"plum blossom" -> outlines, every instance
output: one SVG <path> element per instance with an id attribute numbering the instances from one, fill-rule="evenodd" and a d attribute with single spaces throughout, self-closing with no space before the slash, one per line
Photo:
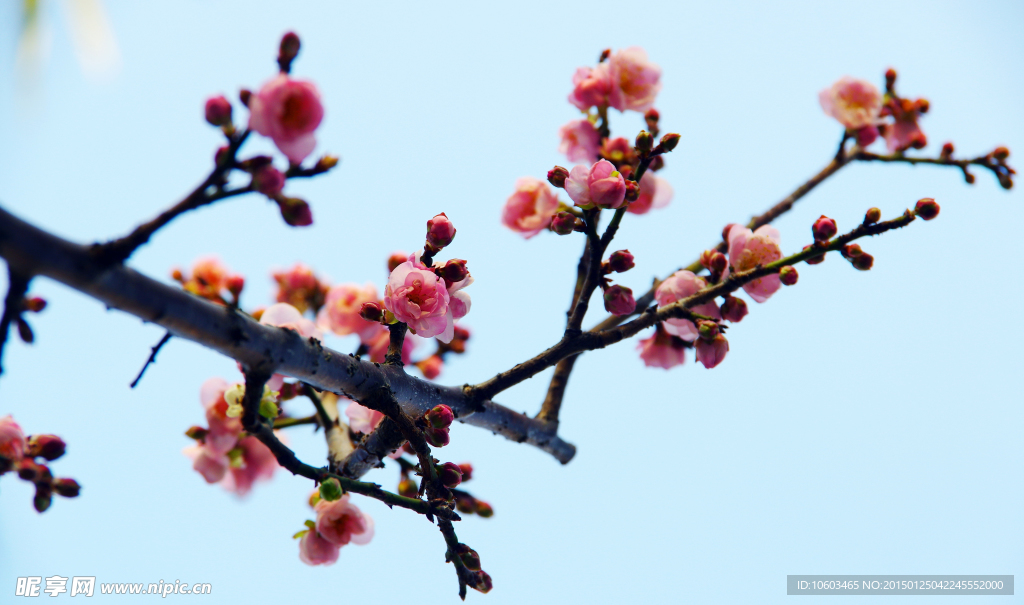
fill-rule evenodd
<path id="1" fill-rule="evenodd" d="M 609 105 L 620 111 L 634 110 L 642 112 L 651 108 L 661 88 L 660 78 L 661 68 L 648 60 L 646 52 L 641 47 L 631 47 L 615 52 L 608 61 L 609 73 L 612 85 L 609 95 Z"/>
<path id="2" fill-rule="evenodd" d="M 707 282 L 702 278 L 687 270 L 680 270 L 661 283 L 655 291 L 655 298 L 659 306 L 665 306 L 688 297 L 707 287 Z M 698 336 L 697 328 L 692 321 L 680 318 L 667 319 L 663 324 L 666 332 L 692 343 Z M 721 320 L 720 310 L 714 301 L 691 307 L 694 313 Z"/>
<path id="3" fill-rule="evenodd" d="M 547 228 L 558 208 L 559 203 L 557 197 L 546 183 L 531 177 L 524 177 L 516 180 L 516 190 L 506 201 L 502 214 L 502 223 L 507 227 L 519 233 L 527 239 Z"/>
<path id="4" fill-rule="evenodd" d="M 639 342 L 637 348 L 640 352 L 640 357 L 646 366 L 667 369 L 683 364 L 685 360 L 686 343 L 681 339 L 667 333 L 660 324 L 654 335 Z"/>
<path id="5" fill-rule="evenodd" d="M 310 529 L 303 532 L 299 544 L 299 554 L 300 560 L 308 565 L 314 566 L 319 565 L 331 565 L 337 561 L 340 551 L 340 547 L 325 539 L 314 529 Z"/>
<path id="6" fill-rule="evenodd" d="M 917 119 L 918 115 L 916 110 L 905 111 L 899 110 L 894 111 L 895 122 L 884 126 L 882 133 L 886 141 L 887 149 L 891 151 L 903 151 L 909 148 L 923 148 L 927 143 L 927 137 L 919 125 Z"/>
<path id="7" fill-rule="evenodd" d="M 674 192 L 670 184 L 665 180 L 648 171 L 641 177 L 639 198 L 629 204 L 627 211 L 634 214 L 645 214 L 653 208 L 661 208 L 666 206 L 671 202 Z"/>
<path id="8" fill-rule="evenodd" d="M 232 458 L 228 471 L 221 483 L 225 489 L 242 497 L 251 491 L 253 484 L 259 480 L 270 480 L 279 466 L 272 452 L 261 442 L 256 437 L 250 436 L 239 441 L 235 449 L 240 450 L 238 458 Z"/>
<path id="9" fill-rule="evenodd" d="M 384 419 L 384 414 L 380 412 L 365 407 L 356 402 L 351 402 L 345 410 L 345 414 L 349 417 L 349 426 L 353 432 L 367 434 L 371 432 Z"/>
<path id="10" fill-rule="evenodd" d="M 600 64 L 593 68 L 587 67 L 579 67 L 572 78 L 573 89 L 568 98 L 569 102 L 582 111 L 587 112 L 591 107 L 607 105 L 613 86 L 609 64 L 605 62 Z"/>
<path id="11" fill-rule="evenodd" d="M 730 265 L 734 271 L 746 271 L 776 261 L 783 256 L 779 245 L 780 237 L 779 231 L 770 225 L 764 225 L 753 231 L 739 225 L 733 225 L 728 232 L 729 254 Z M 746 283 L 743 288 L 756 302 L 763 303 L 782 287 L 778 274 L 772 274 Z"/>
<path id="12" fill-rule="evenodd" d="M 819 103 L 826 114 L 834 118 L 850 130 L 854 130 L 877 125 L 882 107 L 882 97 L 879 91 L 874 85 L 867 81 L 845 76 L 819 93 Z"/>
<path id="13" fill-rule="evenodd" d="M 0 418 L 0 455 L 10 460 L 20 460 L 24 455 L 27 444 L 26 437 L 20 426 L 16 423 L 11 414 Z"/>
<path id="14" fill-rule="evenodd" d="M 338 546 L 343 546 L 351 543 L 363 546 L 372 540 L 374 533 L 374 520 L 349 501 L 349 495 L 345 494 L 339 500 L 329 501 L 322 499 L 313 507 L 317 514 L 316 525 L 316 531 L 326 540 Z"/>
<path id="15" fill-rule="evenodd" d="M 233 274 L 216 256 L 206 256 L 196 260 L 191 269 L 191 275 L 187 277 L 181 276 L 179 271 L 175 270 L 175 279 L 180 279 L 183 289 L 196 295 L 217 302 L 223 302 L 221 296 L 222 292 L 229 287 L 229 283 L 234 280 L 242 280 L 242 276 Z"/>
<path id="16" fill-rule="evenodd" d="M 570 198 L 579 206 L 586 208 L 597 207 L 617 209 L 622 205 L 625 199 L 626 188 L 623 176 L 615 169 L 614 165 L 606 160 L 601 160 L 589 167 L 579 165 L 573 168 L 565 184 L 565 189 Z"/>
<path id="17" fill-rule="evenodd" d="M 385 290 L 384 305 L 398 320 L 407 324 L 412 332 L 422 337 L 436 336 L 441 342 L 450 343 L 454 335 L 454 321 L 466 315 L 470 311 L 471 301 L 469 295 L 461 290 L 475 281 L 471 275 L 458 282 L 448 284 L 420 261 L 421 254 L 417 253 L 393 270 Z"/>
<path id="18" fill-rule="evenodd" d="M 598 131 L 588 118 L 569 122 L 560 128 L 559 133 L 561 140 L 559 152 L 565 154 L 570 162 L 592 163 L 597 161 L 601 137 Z"/>
<path id="19" fill-rule="evenodd" d="M 314 132 L 321 122 L 324 112 L 316 86 L 312 82 L 293 79 L 286 74 L 282 73 L 266 83 L 257 94 L 252 96 L 249 103 L 250 113 L 249 128 L 272 139 L 280 151 L 286 155 L 291 163 L 299 164 L 315 149 L 316 141 Z"/>
<path id="20" fill-rule="evenodd" d="M 310 320 L 306 318 L 292 305 L 285 303 L 277 303 L 264 310 L 260 318 L 260 324 L 279 327 L 293 330 L 305 339 L 311 337 L 321 341 L 324 333 Z"/>
<path id="21" fill-rule="evenodd" d="M 696 353 L 696 360 L 702 364 L 708 369 L 714 368 L 724 360 L 729 349 L 728 341 L 725 336 L 718 334 L 715 338 L 709 341 L 702 338 L 697 340 L 695 345 Z"/>
<path id="22" fill-rule="evenodd" d="M 274 271 L 271 275 L 278 287 L 276 298 L 277 302 L 292 304 L 301 314 L 311 307 L 321 305 L 325 295 L 326 285 L 322 284 L 309 266 L 303 263 L 297 263 L 288 270 Z"/>
<path id="23" fill-rule="evenodd" d="M 324 304 L 317 316 L 317 323 L 320 328 L 330 331 L 340 336 L 345 336 L 351 334 L 358 334 L 363 343 L 367 344 L 384 329 L 379 323 L 367 321 L 361 317 L 360 312 L 362 305 L 369 302 L 376 302 L 380 300 L 375 286 L 370 282 L 362 286 L 352 283 L 343 283 L 331 287 L 327 292 Z"/>

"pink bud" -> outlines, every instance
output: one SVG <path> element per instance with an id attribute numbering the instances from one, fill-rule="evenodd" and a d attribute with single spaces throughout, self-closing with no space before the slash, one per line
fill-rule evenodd
<path id="1" fill-rule="evenodd" d="M 810 265 L 815 265 L 824 262 L 825 258 L 825 253 L 808 258 L 805 262 Z M 808 245 L 803 247 L 803 251 L 809 249 L 813 246 Z"/>
<path id="2" fill-rule="evenodd" d="M 52 461 L 63 456 L 66 450 L 66 444 L 61 438 L 55 435 L 47 434 L 41 435 L 33 435 L 28 440 L 25 454 L 30 457 L 41 457 L 49 461 Z"/>
<path id="3" fill-rule="evenodd" d="M 569 172 L 566 168 L 559 166 L 555 166 L 552 170 L 548 171 L 547 176 L 548 181 L 554 186 L 558 188 L 564 188 L 566 179 L 569 177 Z"/>
<path id="4" fill-rule="evenodd" d="M 380 322 L 384 315 L 384 311 L 382 305 L 376 302 L 367 302 L 362 304 L 360 311 L 360 317 L 366 321 L 375 322 Z"/>
<path id="5" fill-rule="evenodd" d="M 613 285 L 605 290 L 604 294 L 605 308 L 608 312 L 617 315 L 629 315 L 635 310 L 636 304 L 631 289 L 618 285 Z"/>
<path id="6" fill-rule="evenodd" d="M 444 447 L 450 443 L 449 428 L 429 428 L 424 431 L 425 439 L 434 447 Z"/>
<path id="7" fill-rule="evenodd" d="M 749 312 L 746 302 L 742 299 L 733 296 L 729 296 L 722 305 L 720 310 L 723 318 L 731 322 L 736 323 L 740 322 Z"/>
<path id="8" fill-rule="evenodd" d="M 225 285 L 227 290 L 237 299 L 244 288 L 245 280 L 243 276 L 239 275 L 231 275 L 226 280 Z"/>
<path id="9" fill-rule="evenodd" d="M 450 488 L 457 487 L 462 481 L 462 474 L 459 466 L 451 462 L 446 462 L 438 468 L 438 475 L 439 479 L 444 486 Z"/>
<path id="10" fill-rule="evenodd" d="M 881 210 L 876 207 L 872 207 L 866 212 L 864 222 L 866 224 L 873 224 L 879 222 L 881 219 Z"/>
<path id="11" fill-rule="evenodd" d="M 469 272 L 466 266 L 466 261 L 461 259 L 453 259 L 446 262 L 443 266 L 435 268 L 435 273 L 444 279 L 447 284 L 454 284 L 464 280 L 469 276 Z"/>
<path id="12" fill-rule="evenodd" d="M 823 215 L 812 225 L 812 234 L 815 240 L 821 242 L 826 242 L 836 235 L 837 231 L 836 221 Z"/>
<path id="13" fill-rule="evenodd" d="M 450 407 L 444 404 L 440 404 L 432 408 L 425 414 L 425 418 L 432 428 L 448 428 L 454 420 L 454 416 Z"/>
<path id="14" fill-rule="evenodd" d="M 389 257 L 387 262 L 388 266 L 388 270 L 389 274 L 394 271 L 397 267 L 408 260 L 409 255 L 404 252 L 393 252 Z"/>
<path id="15" fill-rule="evenodd" d="M 469 481 L 472 477 L 473 467 L 471 463 L 463 463 L 458 465 L 461 471 L 462 475 L 462 481 L 465 482 Z"/>
<path id="16" fill-rule="evenodd" d="M 476 502 L 476 508 L 475 512 L 482 518 L 489 518 L 493 516 L 494 512 L 492 506 L 488 503 L 484 501 L 478 499 Z"/>
<path id="17" fill-rule="evenodd" d="M 701 339 L 709 341 L 714 340 L 720 333 L 719 325 L 713 321 L 701 320 L 697 322 L 698 333 Z"/>
<path id="18" fill-rule="evenodd" d="M 445 213 L 440 213 L 427 222 L 427 231 L 426 240 L 429 245 L 438 250 L 450 244 L 455 236 L 456 230 L 453 224 L 448 218 Z"/>
<path id="19" fill-rule="evenodd" d="M 922 198 L 917 203 L 915 209 L 915 213 L 924 220 L 928 221 L 937 217 L 940 211 L 940 206 L 931 198 Z"/>
<path id="20" fill-rule="evenodd" d="M 214 126 L 226 126 L 231 124 L 232 118 L 232 107 L 229 101 L 223 96 L 217 96 L 207 99 L 205 106 L 205 118 L 207 122 Z"/>
<path id="21" fill-rule="evenodd" d="M 292 226 L 307 226 L 312 224 L 313 220 L 311 210 L 309 206 L 304 200 L 297 198 L 279 198 L 277 200 L 282 217 L 286 223 Z"/>
<path id="22" fill-rule="evenodd" d="M 414 364 L 421 371 L 426 379 L 430 380 L 434 380 L 440 375 L 443 368 L 443 359 L 438 355 L 432 355 Z"/>
<path id="23" fill-rule="evenodd" d="M 724 360 L 729 349 L 728 342 L 724 335 L 719 335 L 710 341 L 700 339 L 695 343 L 696 355 L 696 360 L 701 363 L 708 369 L 714 368 Z"/>
<path id="24" fill-rule="evenodd" d="M 576 218 L 573 214 L 563 211 L 555 215 L 552 219 L 550 226 L 552 231 L 560 235 L 566 235 L 571 234 L 574 230 Z"/>
<path id="25" fill-rule="evenodd" d="M 879 131 L 877 127 L 872 125 L 858 129 L 855 134 L 857 144 L 861 147 L 867 147 L 873 143 L 879 137 Z"/>
<path id="26" fill-rule="evenodd" d="M 634 257 L 628 250 L 620 250 L 614 252 L 609 256 L 608 267 L 611 272 L 623 272 L 627 271 L 635 266 Z"/>
<path id="27" fill-rule="evenodd" d="M 271 165 L 267 165 L 258 169 L 253 175 L 252 184 L 257 191 L 265 196 L 273 198 L 280 194 L 285 184 L 285 175 Z"/>
<path id="28" fill-rule="evenodd" d="M 787 286 L 791 286 L 796 284 L 798 280 L 798 274 L 796 269 L 791 266 L 786 266 L 781 269 L 779 274 L 781 283 Z"/>
<path id="29" fill-rule="evenodd" d="M 297 56 L 301 47 L 301 42 L 298 36 L 293 32 L 287 32 L 282 38 L 280 44 L 278 62 L 282 71 L 287 73 L 290 69 L 290 64 Z"/>

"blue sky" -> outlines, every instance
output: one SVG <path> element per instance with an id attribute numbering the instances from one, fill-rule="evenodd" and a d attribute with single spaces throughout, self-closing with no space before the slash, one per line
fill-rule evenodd
<path id="1" fill-rule="evenodd" d="M 336 172 L 286 189 L 310 201 L 317 224 L 303 231 L 283 225 L 274 207 L 256 196 L 226 202 L 179 219 L 131 259 L 132 267 L 159 278 L 211 251 L 248 278 L 244 303 L 251 307 L 270 302 L 269 270 L 303 260 L 335 281 L 384 283 L 386 255 L 418 245 L 426 219 L 444 210 L 460 230 L 451 254 L 468 260 L 473 273 L 470 353 L 447 366 L 439 383 L 477 383 L 556 342 L 563 323 L 580 241 L 543 235 L 526 242 L 499 226 L 499 209 L 520 175 L 540 177 L 557 162 L 557 127 L 578 115 L 565 100 L 574 68 L 592 63 L 601 49 L 641 45 L 663 69 L 662 125 L 684 137 L 662 173 L 677 193 L 669 208 L 626 221 L 614 246 L 632 250 L 638 265 L 620 283 L 641 291 L 715 242 L 722 226 L 766 209 L 827 163 L 841 131 L 818 107 L 817 92 L 845 74 L 879 81 L 886 67 L 898 68 L 901 93 L 930 99 L 928 155 L 949 139 L 967 156 L 1001 145 L 1023 150 L 1020 3 L 755 2 L 423 4 L 106 1 L 123 64 L 115 79 L 97 83 L 81 75 L 58 6 L 43 3 L 54 46 L 34 89 L 17 79 L 13 67 L 19 16 L 13 2 L 0 7 L 0 205 L 75 242 L 118 236 L 187 193 L 208 171 L 219 134 L 201 120 L 206 96 L 257 87 L 273 75 L 277 39 L 291 28 L 305 43 L 294 73 L 317 81 L 327 109 L 317 149 L 343 158 Z M 496 516 L 459 523 L 459 537 L 477 549 L 496 586 L 485 602 L 780 602 L 787 574 L 1015 574 L 1022 570 L 1021 339 L 1020 198 L 980 170 L 972 187 L 953 169 L 854 164 L 819 188 L 777 223 L 786 251 L 806 245 L 812 220 L 826 212 L 847 230 L 873 205 L 891 217 L 927 195 L 943 205 L 939 219 L 864 244 L 877 260 L 872 272 L 856 272 L 838 257 L 800 271 L 799 285 L 783 290 L 730 331 L 730 357 L 712 372 L 690 362 L 670 372 L 642 367 L 630 343 L 585 355 L 572 376 L 561 431 L 580 451 L 564 468 L 539 451 L 460 426 L 443 457 L 477 468 L 469 489 L 494 504 Z M 70 444 L 54 471 L 81 480 L 83 496 L 36 515 L 29 486 L 7 475 L 0 482 L 0 595 L 25 575 L 96 575 L 99 582 L 212 582 L 216 603 L 310 599 L 338 589 L 351 601 L 418 594 L 431 603 L 455 599 L 455 580 L 437 531 L 421 518 L 360 498 L 378 527 L 371 545 L 346 547 L 333 568 L 310 568 L 299 562 L 292 534 L 303 526 L 309 482 L 280 474 L 242 501 L 202 481 L 181 453 L 186 427 L 202 421 L 198 387 L 209 376 L 237 377 L 233 362 L 190 343 L 173 340 L 136 390 L 127 387 L 162 331 L 41 279 L 32 289 L 51 303 L 34 321 L 37 345 L 9 347 L 0 386 L 0 414 L 12 413 L 28 432 L 57 432 Z M 546 374 L 502 394 L 501 403 L 533 413 L 540 406 Z M 289 437 L 300 457 L 315 463 L 325 454 L 321 438 L 298 428 Z M 639 115 L 612 114 L 613 132 L 631 138 L 642 125 Z M 388 467 L 369 478 L 393 488 L 398 472 Z M 353 342 L 335 338 L 326 344 L 347 352 Z M 253 140 L 247 150 L 272 150 L 267 141 Z"/>

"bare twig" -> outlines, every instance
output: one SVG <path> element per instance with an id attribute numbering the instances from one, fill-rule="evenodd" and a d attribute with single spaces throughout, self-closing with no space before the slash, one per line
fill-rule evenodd
<path id="1" fill-rule="evenodd" d="M 5 298 L 3 314 L 0 318 L 0 362 L 2 362 L 4 348 L 9 335 L 10 325 L 14 322 L 18 321 L 24 309 L 24 301 L 31 279 L 31 274 L 22 271 L 8 260 L 8 290 Z M 4 372 L 1 364 L 0 365 L 0 375 Z"/>
<path id="2" fill-rule="evenodd" d="M 140 381 L 149 366 L 156 361 L 156 356 L 162 348 L 172 337 L 171 332 L 166 332 L 164 336 L 151 349 L 151 353 L 144 365 L 140 370 L 137 376 L 130 384 L 130 388 L 134 389 Z"/>

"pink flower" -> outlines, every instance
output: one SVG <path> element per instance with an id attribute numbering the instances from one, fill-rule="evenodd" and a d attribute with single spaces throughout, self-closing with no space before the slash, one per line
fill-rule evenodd
<path id="1" fill-rule="evenodd" d="M 636 214 L 645 214 L 653 208 L 661 208 L 667 206 L 672 199 L 674 193 L 672 188 L 667 181 L 658 177 L 648 170 L 640 180 L 640 190 L 639 197 L 628 205 L 627 211 Z"/>
<path id="2" fill-rule="evenodd" d="M 378 363 L 383 363 L 385 359 L 390 343 L 390 331 L 382 325 L 376 324 L 375 333 L 361 342 L 368 347 L 368 355 L 371 361 Z M 412 355 L 417 345 L 419 339 L 415 335 L 407 334 L 403 342 L 403 363 L 411 363 Z"/>
<path id="3" fill-rule="evenodd" d="M 435 249 L 439 250 L 451 244 L 456 234 L 456 229 L 446 214 L 442 212 L 427 221 L 427 230 L 426 239 L 427 243 Z"/>
<path id="4" fill-rule="evenodd" d="M 193 469 L 200 473 L 206 482 L 212 484 L 219 482 L 226 476 L 230 461 L 226 454 L 217 452 L 205 445 L 196 445 L 184 449 L 183 453 L 193 460 Z"/>
<path id="5" fill-rule="evenodd" d="M 253 175 L 252 184 L 259 193 L 271 198 L 275 197 L 281 193 L 286 181 L 285 175 L 272 165 L 267 165 L 258 169 Z"/>
<path id="6" fill-rule="evenodd" d="M 613 84 L 609 68 L 609 64 L 605 61 L 594 68 L 584 67 L 578 68 L 572 79 L 574 87 L 568 98 L 570 102 L 582 111 L 588 111 L 590 107 L 607 105 L 609 96 L 612 92 Z"/>
<path id="7" fill-rule="evenodd" d="M 559 133 L 561 140 L 559 152 L 565 154 L 570 162 L 591 163 L 596 162 L 600 145 L 600 134 L 593 124 L 588 119 L 582 119 L 569 122 L 560 128 Z"/>
<path id="8" fill-rule="evenodd" d="M 769 225 L 765 225 L 752 232 L 751 230 L 739 225 L 733 225 L 728 234 L 730 264 L 733 270 L 741 272 L 776 261 L 783 256 L 779 245 L 780 237 L 779 231 Z M 765 301 L 781 287 L 780 278 L 776 273 L 747 283 L 742 287 L 755 301 L 761 303 Z"/>
<path id="9" fill-rule="evenodd" d="M 855 130 L 877 124 L 882 106 L 882 98 L 877 88 L 869 82 L 845 76 L 832 85 L 819 93 L 819 101 L 824 112 L 834 118 L 849 129 Z"/>
<path id="10" fill-rule="evenodd" d="M 696 360 L 701 363 L 708 369 L 714 368 L 724 360 L 729 349 L 728 341 L 725 336 L 719 334 L 712 341 L 707 341 L 702 338 L 697 340 L 695 344 L 696 354 Z"/>
<path id="11" fill-rule="evenodd" d="M 322 341 L 323 333 L 313 322 L 306 318 L 292 305 L 285 303 L 278 303 L 266 308 L 260 318 L 260 324 L 274 326 L 292 330 L 300 334 L 304 339 L 312 337 Z"/>
<path id="12" fill-rule="evenodd" d="M 917 148 L 923 148 L 927 143 L 927 138 L 914 116 L 908 119 L 898 119 L 892 124 L 886 124 L 883 130 L 887 148 L 890 151 L 902 151 L 912 147 Z"/>
<path id="13" fill-rule="evenodd" d="M 453 335 L 454 325 L 453 310 L 448 306 L 451 298 L 444 280 L 438 277 L 430 270 L 418 268 L 412 261 L 406 261 L 392 272 L 385 290 L 384 305 L 398 320 L 407 324 L 410 330 L 422 337 L 436 336 L 443 342 L 450 342 Z"/>
<path id="14" fill-rule="evenodd" d="M 685 361 L 685 344 L 683 340 L 669 334 L 659 325 L 654 335 L 639 342 L 637 348 L 640 352 L 640 357 L 646 366 L 668 369 L 678 365 L 682 365 Z"/>
<path id="15" fill-rule="evenodd" d="M 241 276 L 232 275 L 227 267 L 215 256 L 208 256 L 197 259 L 193 265 L 191 275 L 186 279 L 182 279 L 182 287 L 187 291 L 202 297 L 222 303 L 221 292 L 228 287 L 229 279 L 241 279 Z"/>
<path id="16" fill-rule="evenodd" d="M 371 432 L 383 420 L 384 416 L 382 413 L 365 407 L 356 402 L 353 402 L 346 408 L 345 413 L 349 419 L 349 426 L 353 432 L 367 434 Z"/>
<path id="17" fill-rule="evenodd" d="M 617 315 L 629 315 L 636 309 L 636 302 L 633 296 L 631 289 L 618 285 L 614 285 L 607 288 L 604 293 L 605 309 L 610 313 Z"/>
<path id="18" fill-rule="evenodd" d="M 249 100 L 250 118 L 249 127 L 259 133 L 272 139 L 281 152 L 285 154 L 292 164 L 299 164 L 312 152 L 316 144 L 314 132 L 321 122 L 324 112 L 316 86 L 312 82 L 295 80 L 282 73 L 266 83 L 260 91 Z"/>
<path id="19" fill-rule="evenodd" d="M 228 403 L 224 400 L 224 394 L 230 386 L 227 382 L 220 378 L 210 378 L 201 385 L 201 402 L 205 409 L 208 426 L 208 433 L 205 439 L 205 445 L 212 453 L 225 454 L 235 447 L 239 436 L 243 431 L 240 417 L 231 418 L 227 416 Z"/>
<path id="20" fill-rule="evenodd" d="M 317 323 L 323 329 L 328 330 L 340 336 L 352 334 L 358 334 L 365 345 L 383 330 L 387 331 L 378 323 L 367 321 L 361 317 L 360 312 L 363 304 L 380 301 L 376 288 L 371 282 L 362 286 L 352 283 L 334 285 L 327 292 L 324 304 L 317 317 Z"/>
<path id="21" fill-rule="evenodd" d="M 227 490 L 243 496 L 249 492 L 256 481 L 271 479 L 275 471 L 279 466 L 272 452 L 261 442 L 255 437 L 249 436 L 239 441 L 237 447 L 241 449 L 240 466 L 236 467 L 232 465 L 222 481 L 222 486 Z"/>
<path id="22" fill-rule="evenodd" d="M 609 97 L 609 104 L 620 111 L 633 110 L 643 112 L 652 106 L 661 87 L 660 78 L 661 68 L 648 60 L 646 52 L 640 47 L 632 47 L 615 52 L 608 61 L 612 86 Z"/>
<path id="23" fill-rule="evenodd" d="M 316 307 L 323 299 L 326 285 L 322 284 L 309 266 L 303 263 L 297 263 L 289 269 L 282 271 L 274 271 L 271 275 L 278 287 L 276 298 L 277 302 L 290 304 L 302 313 L 312 306 Z"/>
<path id="24" fill-rule="evenodd" d="M 660 306 L 665 306 L 689 297 L 707 287 L 707 282 L 702 278 L 687 270 L 680 270 L 661 283 L 655 291 L 655 298 Z M 691 321 L 680 318 L 665 320 L 663 325 L 667 333 L 678 337 L 691 343 L 698 335 L 697 327 Z M 713 301 L 690 308 L 695 313 L 721 320 L 720 310 Z"/>
<path id="25" fill-rule="evenodd" d="M 338 546 L 344 546 L 351 542 L 358 545 L 364 545 L 370 542 L 374 534 L 374 523 L 371 517 L 349 502 L 349 495 L 345 494 L 339 500 L 333 501 L 321 500 L 313 507 L 317 514 L 316 525 L 316 530 L 325 540 Z"/>
<path id="26" fill-rule="evenodd" d="M 303 534 L 299 542 L 299 556 L 301 561 L 311 566 L 320 565 L 330 565 L 336 562 L 339 556 L 340 550 L 339 546 L 330 542 L 325 539 L 314 529 L 310 529 Z"/>
<path id="27" fill-rule="evenodd" d="M 18 460 L 23 457 L 27 444 L 26 437 L 21 428 L 13 419 L 12 415 L 10 415 L 0 418 L 0 455 L 10 460 Z"/>
<path id="28" fill-rule="evenodd" d="M 516 180 L 516 191 L 507 199 L 502 214 L 502 223 L 507 227 L 521 234 L 527 239 L 547 228 L 558 208 L 558 199 L 547 184 L 537 179 L 530 177 L 524 177 Z"/>
<path id="29" fill-rule="evenodd" d="M 579 206 L 586 208 L 597 207 L 617 209 L 624 203 L 626 188 L 624 178 L 615 168 L 613 164 L 605 160 L 600 160 L 588 168 L 582 165 L 574 167 L 565 183 L 565 189 L 570 198 Z"/>

